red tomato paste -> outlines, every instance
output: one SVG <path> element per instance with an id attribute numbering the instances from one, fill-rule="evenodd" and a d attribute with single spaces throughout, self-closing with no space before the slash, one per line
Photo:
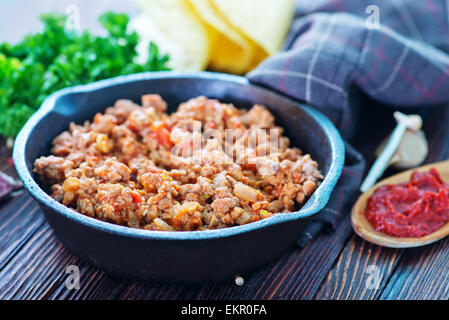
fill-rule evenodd
<path id="1" fill-rule="evenodd" d="M 373 227 L 377 230 L 392 236 L 401 237 L 420 237 L 425 236 L 439 229 L 449 221 L 449 185 L 444 183 L 437 170 L 433 168 L 427 172 L 413 172 L 410 182 L 397 185 L 387 185 L 379 187 L 368 200 L 365 215 Z"/>

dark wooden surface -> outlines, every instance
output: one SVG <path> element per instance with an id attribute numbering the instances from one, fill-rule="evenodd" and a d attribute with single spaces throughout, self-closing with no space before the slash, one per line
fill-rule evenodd
<path id="1" fill-rule="evenodd" d="M 414 249 L 388 249 L 367 243 L 354 234 L 351 228 L 348 212 L 342 212 L 342 217 L 333 231 L 323 233 L 311 241 L 302 249 L 294 249 L 286 253 L 279 259 L 247 276 L 244 285 L 238 287 L 232 279 L 218 283 L 187 285 L 178 285 L 138 281 L 109 275 L 81 261 L 61 245 L 54 235 L 36 204 L 25 191 L 0 204 L 0 299 L 449 299 L 449 238 L 432 245 Z M 365 114 L 355 146 L 372 162 L 374 149 L 393 127 L 391 111 L 381 106 L 366 107 Z M 430 145 L 430 153 L 426 162 L 433 162 L 449 158 L 449 106 L 432 107 L 423 113 L 425 120 L 424 129 Z M 65 271 L 70 264 L 80 267 L 80 289 L 68 290 L 65 284 L 68 275 Z M 2 141 L 0 152 L 0 170 L 16 175 L 9 159 L 10 153 Z M 378 286 L 369 285 L 373 270 L 377 270 L 379 277 Z M 390 169 L 385 175 L 395 173 Z"/>
<path id="2" fill-rule="evenodd" d="M 61 245 L 54 235 L 36 204 L 24 190 L 17 195 L 0 203 L 0 299 L 449 299 L 449 238 L 432 245 L 415 249 L 387 249 L 367 243 L 355 235 L 350 227 L 349 212 L 343 212 L 335 230 L 323 233 L 311 241 L 302 249 L 294 249 L 286 253 L 278 260 L 246 277 L 244 285 L 238 287 L 232 279 L 218 283 L 190 285 L 178 285 L 144 282 L 111 276 L 81 261 Z M 20 39 L 23 34 L 38 28 L 37 13 L 52 9 L 63 10 L 69 3 L 81 7 L 81 23 L 83 28 L 97 28 L 90 16 L 95 16 L 105 8 L 133 13 L 136 9 L 130 4 L 115 0 L 97 0 L 93 11 L 89 0 L 43 0 L 38 2 L 22 0 L 15 1 L 0 2 L 0 12 L 13 12 L 7 16 L 3 15 L 0 24 L 8 25 L 15 23 L 17 28 L 0 28 L 0 40 L 14 41 Z M 365 107 L 364 116 L 355 145 L 368 160 L 368 164 L 372 162 L 374 149 L 393 128 L 394 122 L 389 109 L 374 104 Z M 430 144 L 428 163 L 449 158 L 449 106 L 428 108 L 423 114 L 425 118 L 424 129 Z M 77 265 L 80 269 L 80 289 L 68 290 L 65 284 L 68 275 L 65 271 L 68 265 Z M 4 141 L 0 141 L 0 170 L 15 176 L 14 169 L 9 159 L 10 151 L 4 147 Z M 370 271 L 374 269 L 378 271 L 380 280 L 377 287 L 370 286 Z M 27 10 L 20 9 L 26 2 Z M 390 169 L 385 175 L 395 173 Z"/>

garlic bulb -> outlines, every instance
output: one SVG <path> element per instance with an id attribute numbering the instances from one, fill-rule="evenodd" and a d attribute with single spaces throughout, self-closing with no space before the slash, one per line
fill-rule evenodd
<path id="1" fill-rule="evenodd" d="M 398 169 L 407 169 L 419 166 L 424 162 L 428 154 L 428 143 L 424 133 L 422 130 L 416 131 L 411 130 L 407 130 L 402 138 L 399 146 L 397 150 L 391 159 L 390 164 L 394 167 Z M 376 152 L 376 155 L 379 156 L 386 144 L 389 138 L 389 136 L 381 145 Z"/>

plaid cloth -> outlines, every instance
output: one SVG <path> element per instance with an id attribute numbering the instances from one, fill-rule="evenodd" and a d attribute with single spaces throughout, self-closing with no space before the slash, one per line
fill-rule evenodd
<path id="1" fill-rule="evenodd" d="M 315 107 L 327 115 L 339 129 L 343 137 L 349 141 L 354 134 L 354 124 L 361 108 L 357 101 L 357 92 L 362 92 L 373 99 L 387 105 L 405 107 L 447 103 L 449 99 L 449 0 L 379 0 L 375 1 L 353 0 L 322 0 L 318 1 L 299 1 L 296 15 L 282 52 L 268 59 L 247 75 L 250 81 L 276 90 L 297 100 L 303 101 Z M 347 162 L 339 183 L 328 206 L 298 242 L 302 247 L 310 238 L 322 229 L 324 223 L 334 224 L 340 212 L 349 212 L 347 208 L 349 197 L 353 198 L 360 184 L 364 167 L 363 158 L 347 144 Z M 376 26 L 376 10 L 380 23 Z"/>

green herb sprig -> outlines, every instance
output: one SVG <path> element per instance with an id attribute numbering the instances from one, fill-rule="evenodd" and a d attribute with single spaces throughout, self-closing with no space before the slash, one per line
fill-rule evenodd
<path id="1" fill-rule="evenodd" d="M 169 70 L 167 63 L 169 59 L 168 55 L 161 55 L 156 44 L 150 42 L 148 60 L 142 64 L 135 62 L 137 54 L 136 49 L 139 39 L 138 34 L 128 30 L 129 17 L 125 14 L 107 12 L 99 17 L 99 21 L 109 34 L 104 37 L 96 36 L 87 31 L 80 32 L 66 28 L 66 16 L 57 14 L 46 14 L 41 16 L 44 27 L 42 32 L 29 35 L 16 45 L 5 43 L 0 44 L 0 135 L 7 137 L 15 137 L 27 120 L 40 106 L 45 98 L 56 90 L 75 85 L 87 83 L 111 77 L 146 71 L 160 71 Z"/>

